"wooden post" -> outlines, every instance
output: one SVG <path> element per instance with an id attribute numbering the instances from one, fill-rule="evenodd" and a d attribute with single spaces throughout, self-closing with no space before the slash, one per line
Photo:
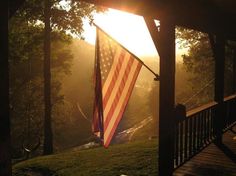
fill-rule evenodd
<path id="1" fill-rule="evenodd" d="M 8 1 L 1 1 L 0 6 L 0 82 L 1 80 L 0 87 L 0 121 L 0 175 L 3 176 L 10 176 L 11 174 L 11 149 L 10 142 L 11 144 L 10 131 L 10 127 L 9 106 L 9 74 L 8 53 Z"/>
<path id="2" fill-rule="evenodd" d="M 216 114 L 214 122 L 214 126 L 216 138 L 216 144 L 221 144 L 222 142 L 222 133 L 224 122 L 224 77 L 225 56 L 225 41 L 223 37 L 221 36 L 216 36 L 213 49 L 215 60 L 215 96 L 214 98 L 215 100 L 218 104 L 216 110 Z"/>
<path id="3" fill-rule="evenodd" d="M 150 33 L 160 56 L 160 99 L 159 122 L 159 176 L 168 176 L 172 175 L 173 170 L 174 166 L 174 120 L 175 114 L 174 116 L 175 106 L 175 27 L 170 19 L 165 19 L 160 21 L 160 31 L 156 28 L 154 21 L 146 18 L 145 20 Z"/>
<path id="4" fill-rule="evenodd" d="M 236 49 L 234 49 L 233 54 L 233 92 L 235 95 L 236 91 Z"/>

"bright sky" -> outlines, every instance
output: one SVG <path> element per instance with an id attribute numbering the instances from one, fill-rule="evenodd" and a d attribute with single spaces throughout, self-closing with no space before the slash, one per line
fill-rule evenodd
<path id="1" fill-rule="evenodd" d="M 97 14 L 94 16 L 95 20 L 95 23 L 99 26 L 106 32 L 110 35 L 134 54 L 140 58 L 147 56 L 158 57 L 158 54 L 156 50 L 143 18 L 143 17 L 124 12 L 112 9 L 110 9 L 104 13 Z M 96 30 L 94 26 L 92 28 L 85 20 L 84 27 L 84 36 L 86 41 L 92 44 L 96 44 L 95 43 Z M 177 55 L 183 54 L 184 50 L 179 50 L 177 45 Z"/>
<path id="2" fill-rule="evenodd" d="M 123 12 L 116 10 L 110 9 L 110 10 L 106 12 L 103 14 L 96 14 L 95 17 L 95 23 L 99 26 L 106 32 L 115 39 L 129 50 L 136 55 L 140 57 L 143 56 L 157 56 L 157 52 L 151 38 L 146 26 L 143 18 L 140 16 L 135 15 Z M 85 22 L 85 33 L 84 31 L 85 40 L 90 43 L 93 44 L 95 43 L 95 35 L 96 37 L 95 27 L 91 27 L 88 23 Z"/>

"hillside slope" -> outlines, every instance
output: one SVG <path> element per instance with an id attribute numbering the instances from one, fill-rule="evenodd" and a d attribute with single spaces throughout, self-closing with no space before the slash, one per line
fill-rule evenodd
<path id="1" fill-rule="evenodd" d="M 27 161 L 16 164 L 13 168 L 13 175 L 16 176 L 79 176 L 119 176 L 124 175 L 131 176 L 140 176 L 138 175 L 147 176 L 152 176 L 157 175 L 158 166 L 157 161 L 157 140 L 147 140 L 145 141 L 138 141 L 130 143 L 124 144 L 115 145 L 111 146 L 107 149 L 100 147 L 92 149 L 86 149 L 82 150 L 74 149 L 57 154 L 48 156 L 40 157 L 35 158 Z"/>

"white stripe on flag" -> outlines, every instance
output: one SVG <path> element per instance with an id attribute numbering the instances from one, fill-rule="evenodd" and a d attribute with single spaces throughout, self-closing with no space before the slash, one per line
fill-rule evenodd
<path id="1" fill-rule="evenodd" d="M 103 86 L 102 91 L 104 97 L 110 85 L 110 83 L 112 80 L 112 78 L 114 74 L 114 72 L 116 68 L 118 61 L 119 58 L 121 53 L 122 53 L 122 48 L 119 47 L 116 52 L 113 62 L 110 72 L 108 75 L 108 76 Z"/>
<path id="2" fill-rule="evenodd" d="M 126 54 L 123 62 L 121 68 L 120 72 L 117 78 L 116 77 L 115 85 L 108 100 L 106 107 L 102 107 L 104 108 L 104 120 L 106 120 L 108 113 L 111 108 L 112 103 L 113 103 L 118 91 L 122 80 L 124 76 L 124 74 L 127 68 L 128 63 L 130 56 L 130 54 Z"/>
<path id="3" fill-rule="evenodd" d="M 139 62 L 135 60 L 135 61 L 131 67 L 131 71 L 129 75 L 128 74 L 128 78 L 123 91 L 119 99 L 119 101 L 114 111 L 114 113 L 110 121 L 107 129 L 105 129 L 104 134 L 104 143 L 106 143 L 107 138 L 108 140 L 109 135 L 111 135 L 111 131 L 114 126 L 116 120 L 119 114 L 119 112 L 120 112 L 125 99 L 127 96 L 129 88 L 132 82 L 134 76 L 136 72 L 136 70 L 139 64 Z"/>

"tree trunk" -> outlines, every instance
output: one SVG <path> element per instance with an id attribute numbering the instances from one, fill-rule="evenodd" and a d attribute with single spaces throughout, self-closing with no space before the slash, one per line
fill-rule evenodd
<path id="1" fill-rule="evenodd" d="M 0 89 L 0 108 L 1 106 L 0 113 L 0 176 L 10 176 L 11 174 L 11 153 L 10 149 L 11 149 L 10 127 L 9 106 L 9 74 L 8 53 L 8 1 L 1 1 L 0 6 L 0 82 L 1 80 Z"/>
<path id="2" fill-rule="evenodd" d="M 51 42 L 50 36 L 51 30 L 50 24 L 51 8 L 51 4 L 50 0 L 45 0 L 44 3 L 45 7 L 44 8 L 44 19 L 45 27 L 44 46 L 44 101 L 45 105 L 44 124 L 44 149 L 43 154 L 45 155 L 52 154 L 53 152 L 53 138 L 51 120 L 51 79 L 50 60 L 51 50 L 50 46 Z"/>

